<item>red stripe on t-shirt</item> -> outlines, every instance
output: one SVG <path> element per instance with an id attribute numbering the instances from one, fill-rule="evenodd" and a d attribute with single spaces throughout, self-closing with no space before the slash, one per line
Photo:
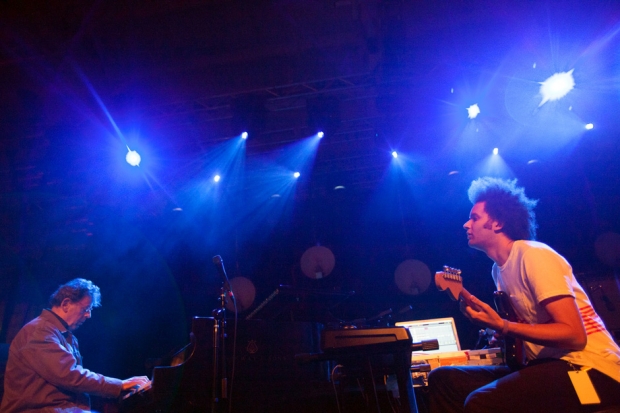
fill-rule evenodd
<path id="1" fill-rule="evenodd" d="M 586 330 L 586 334 L 588 335 L 605 330 L 605 327 L 601 319 L 595 311 L 592 306 L 589 305 L 578 309 L 582 318 Z"/>

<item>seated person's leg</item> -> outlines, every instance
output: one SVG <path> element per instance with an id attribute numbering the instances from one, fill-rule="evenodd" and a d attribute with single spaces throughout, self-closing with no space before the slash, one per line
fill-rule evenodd
<path id="1" fill-rule="evenodd" d="M 547 360 L 527 367 L 517 372 L 510 374 L 471 393 L 465 403 L 465 411 L 469 413 L 498 412 L 559 412 L 565 413 L 595 411 L 601 408 L 601 405 L 581 405 L 568 374 L 571 369 L 569 364 L 561 360 Z"/>
<path id="2" fill-rule="evenodd" d="M 462 412 L 465 401 L 468 395 L 473 391 L 509 373 L 508 368 L 501 366 L 447 366 L 434 369 L 430 372 L 428 385 L 430 410 L 437 413 Z"/>

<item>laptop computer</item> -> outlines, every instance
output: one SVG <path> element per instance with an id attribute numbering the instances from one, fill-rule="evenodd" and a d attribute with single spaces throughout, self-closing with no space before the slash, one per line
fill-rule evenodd
<path id="1" fill-rule="evenodd" d="M 395 327 L 404 327 L 408 329 L 412 338 L 412 342 L 419 342 L 424 340 L 437 339 L 439 344 L 439 349 L 435 350 L 425 351 L 424 354 L 429 354 L 460 351 L 461 349 L 456 328 L 454 319 L 450 316 L 445 318 L 441 318 L 422 320 L 418 320 L 399 322 L 395 323 Z"/>

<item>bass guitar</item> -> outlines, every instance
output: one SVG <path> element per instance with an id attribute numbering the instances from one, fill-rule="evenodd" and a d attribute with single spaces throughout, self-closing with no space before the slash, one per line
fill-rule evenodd
<path id="1" fill-rule="evenodd" d="M 436 272 L 435 277 L 435 284 L 440 291 L 446 291 L 452 300 L 462 299 L 470 306 L 475 307 L 471 301 L 471 295 L 463 286 L 463 282 L 461 274 L 461 270 L 447 266 L 443 266 L 443 271 Z M 517 370 L 523 367 L 523 358 L 522 343 L 520 339 L 516 339 L 512 337 L 500 335 L 502 344 L 505 364 L 512 370 Z M 509 300 L 509 296 L 504 291 L 494 291 L 494 302 L 497 312 L 501 317 L 513 322 L 517 322 L 518 320 Z"/>

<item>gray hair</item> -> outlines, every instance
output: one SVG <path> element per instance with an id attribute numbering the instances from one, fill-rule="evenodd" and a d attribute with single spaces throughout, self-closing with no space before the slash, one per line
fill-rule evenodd
<path id="1" fill-rule="evenodd" d="M 90 281 L 82 278 L 77 278 L 60 286 L 50 297 L 49 303 L 51 307 L 55 307 L 59 306 L 65 298 L 69 298 L 71 302 L 78 302 L 87 296 L 92 297 L 92 307 L 99 307 L 101 304 L 101 295 L 99 287 L 95 285 Z"/>

